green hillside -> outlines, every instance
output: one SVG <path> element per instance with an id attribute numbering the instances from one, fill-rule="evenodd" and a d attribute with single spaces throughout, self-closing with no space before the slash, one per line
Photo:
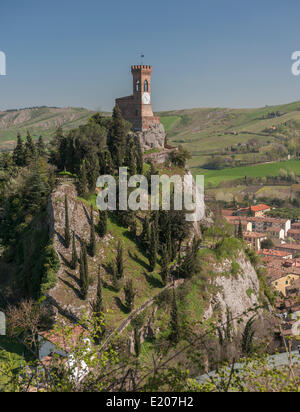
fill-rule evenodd
<path id="1" fill-rule="evenodd" d="M 38 137 L 41 135 L 45 138 L 49 138 L 58 127 L 61 126 L 65 129 L 70 129 L 75 128 L 82 124 L 85 124 L 87 120 L 94 112 L 83 108 L 62 108 L 40 107 L 30 108 L 0 112 L 0 149 L 4 150 L 12 148 L 16 139 L 17 133 L 26 134 L 28 129 L 33 137 Z"/>
<path id="2" fill-rule="evenodd" d="M 226 167 L 219 168 L 223 170 L 210 170 L 205 172 L 213 183 L 218 183 L 223 180 L 229 180 L 229 176 L 233 178 L 243 177 L 248 170 L 236 170 L 241 166 L 245 168 L 253 164 L 273 162 L 281 160 L 287 160 L 290 153 L 292 157 L 300 150 L 300 102 L 295 102 L 291 104 L 252 109 L 207 108 L 199 109 L 179 110 L 157 113 L 165 127 L 169 137 L 169 141 L 175 145 L 181 144 L 192 153 L 192 158 L 188 164 L 196 174 L 200 169 L 203 173 L 203 168 L 212 157 L 220 156 Z M 268 172 L 274 170 L 270 165 Z M 216 181 L 212 178 L 216 174 Z M 235 168 L 234 171 L 226 170 Z M 290 165 L 291 171 L 294 165 Z"/>

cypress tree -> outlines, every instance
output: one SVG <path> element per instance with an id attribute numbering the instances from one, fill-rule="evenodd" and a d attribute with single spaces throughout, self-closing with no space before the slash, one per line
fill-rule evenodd
<path id="1" fill-rule="evenodd" d="M 165 233 L 166 239 L 166 247 L 169 258 L 173 257 L 172 239 L 171 224 L 170 218 L 168 213 L 168 218 L 166 230 L 166 235 Z"/>
<path id="2" fill-rule="evenodd" d="M 86 300 L 87 299 L 88 287 L 87 268 L 87 264 L 86 249 L 84 244 L 83 244 L 81 249 L 80 260 L 80 283 L 81 293 L 83 300 Z"/>
<path id="3" fill-rule="evenodd" d="M 14 150 L 13 155 L 13 160 L 16 165 L 21 167 L 25 165 L 25 149 L 22 141 L 21 136 L 18 132 L 17 139 L 17 144 Z"/>
<path id="4" fill-rule="evenodd" d="M 187 248 L 185 256 L 179 270 L 180 275 L 185 278 L 191 278 L 198 271 L 199 267 L 198 260 L 198 256 L 199 242 L 194 237 L 193 241 L 192 245 L 191 245 Z"/>
<path id="5" fill-rule="evenodd" d="M 138 174 L 142 175 L 143 173 L 143 155 L 139 138 L 137 137 L 139 136 L 135 136 L 135 145 L 136 163 L 136 169 Z"/>
<path id="6" fill-rule="evenodd" d="M 119 279 L 118 278 L 117 268 L 115 264 L 112 264 L 111 269 L 112 281 L 112 285 L 115 291 L 118 292 L 121 290 L 121 283 Z"/>
<path id="7" fill-rule="evenodd" d="M 146 216 L 143 222 L 143 227 L 141 235 L 141 239 L 145 247 L 148 247 L 148 245 L 150 241 L 151 232 L 150 229 L 150 221 L 148 216 Z"/>
<path id="8" fill-rule="evenodd" d="M 239 220 L 238 233 L 238 237 L 239 239 L 243 239 L 243 232 L 241 220 Z"/>
<path id="9" fill-rule="evenodd" d="M 73 230 L 72 243 L 72 256 L 71 265 L 71 269 L 75 270 L 77 269 L 78 259 L 76 247 L 75 237 L 75 233 Z"/>
<path id="10" fill-rule="evenodd" d="M 103 314 L 104 310 L 103 297 L 102 285 L 101 274 L 101 267 L 99 264 L 98 276 L 97 293 L 96 298 L 93 304 L 93 311 L 95 315 L 99 317 Z"/>
<path id="11" fill-rule="evenodd" d="M 128 170 L 129 177 L 135 175 L 136 173 L 136 164 L 135 147 L 134 142 L 132 137 L 130 137 L 127 142 L 126 149 L 125 162 L 125 166 L 127 166 Z"/>
<path id="12" fill-rule="evenodd" d="M 150 243 L 149 248 L 149 261 L 150 271 L 152 272 L 154 271 L 157 260 L 157 252 L 158 248 L 157 241 L 157 234 L 155 230 L 155 226 L 154 222 L 152 222 L 151 227 Z"/>
<path id="13" fill-rule="evenodd" d="M 107 227 L 108 213 L 107 211 L 103 211 L 99 210 L 99 218 L 98 229 L 98 233 L 100 237 L 104 237 L 107 233 Z"/>
<path id="14" fill-rule="evenodd" d="M 162 255 L 160 265 L 161 263 L 161 270 L 160 274 L 162 279 L 163 284 L 166 286 L 167 285 L 170 274 L 169 265 L 169 257 L 167 247 L 168 246 L 164 245 L 162 247 Z"/>
<path id="15" fill-rule="evenodd" d="M 90 221 L 91 219 L 90 234 L 90 242 L 89 249 L 91 257 L 94 257 L 96 253 L 96 243 L 95 230 L 94 219 L 93 206 L 91 206 Z"/>
<path id="16" fill-rule="evenodd" d="M 140 335 L 138 327 L 135 327 L 134 330 L 134 345 L 136 357 L 138 358 L 140 354 L 141 350 L 141 342 Z"/>
<path id="17" fill-rule="evenodd" d="M 118 279 L 120 279 L 123 277 L 124 273 L 124 264 L 123 251 L 123 247 L 121 243 L 121 241 L 118 242 L 117 253 L 116 261 L 117 275 Z"/>
<path id="18" fill-rule="evenodd" d="M 125 299 L 125 305 L 129 312 L 133 311 L 134 303 L 135 292 L 133 286 L 133 281 L 129 279 L 124 287 Z"/>
<path id="19" fill-rule="evenodd" d="M 114 106 L 112 118 L 113 122 L 112 123 L 112 127 L 109 134 L 108 142 L 108 146 L 113 160 L 116 167 L 118 168 L 122 166 L 125 153 L 126 139 L 128 130 L 125 122 L 122 117 L 121 112 L 117 104 Z"/>
<path id="20" fill-rule="evenodd" d="M 70 246 L 71 237 L 70 234 L 69 219 L 68 202 L 67 195 L 65 195 L 65 247 L 68 249 Z"/>
<path id="21" fill-rule="evenodd" d="M 84 199 L 87 195 L 88 191 L 87 186 L 88 188 L 87 176 L 86 165 L 84 160 L 83 163 L 80 169 L 79 176 L 79 181 L 78 183 L 79 195 L 82 196 Z"/>
<path id="22" fill-rule="evenodd" d="M 179 331 L 178 312 L 176 297 L 175 290 L 173 287 L 173 296 L 171 312 L 171 317 L 170 322 L 171 332 L 169 336 L 170 341 L 174 344 L 176 345 L 179 341 Z"/>

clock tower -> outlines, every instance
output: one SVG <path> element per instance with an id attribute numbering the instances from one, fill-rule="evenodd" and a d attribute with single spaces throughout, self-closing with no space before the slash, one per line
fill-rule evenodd
<path id="1" fill-rule="evenodd" d="M 151 104 L 151 82 L 152 66 L 144 65 L 135 65 L 130 67 L 133 78 L 133 95 L 126 97 L 116 99 L 116 103 L 119 107 L 122 113 L 123 117 L 131 123 L 134 130 L 142 131 L 146 130 L 155 125 L 160 124 L 160 118 L 153 115 Z"/>

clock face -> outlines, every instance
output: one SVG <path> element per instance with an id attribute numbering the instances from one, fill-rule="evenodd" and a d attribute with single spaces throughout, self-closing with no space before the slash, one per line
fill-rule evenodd
<path id="1" fill-rule="evenodd" d="M 143 93 L 142 100 L 143 104 L 150 104 L 151 98 L 150 99 L 150 94 L 148 92 L 144 92 L 146 93 Z"/>

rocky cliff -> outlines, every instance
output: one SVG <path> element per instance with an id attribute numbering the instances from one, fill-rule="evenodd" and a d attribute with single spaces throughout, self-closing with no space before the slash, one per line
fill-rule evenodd
<path id="1" fill-rule="evenodd" d="M 219 313 L 220 323 L 225 323 L 227 319 L 227 311 L 231 312 L 232 324 L 237 333 L 239 324 L 245 324 L 253 314 L 243 315 L 250 309 L 252 309 L 259 305 L 260 289 L 260 283 L 256 272 L 250 262 L 246 257 L 244 252 L 240 251 L 234 261 L 229 259 L 224 260 L 222 263 L 214 265 L 213 269 L 216 275 L 212 281 L 219 291 L 211 297 L 208 308 L 204 316 L 205 319 L 212 317 L 215 312 Z M 241 317 L 242 323 L 237 322 Z"/>
<path id="2" fill-rule="evenodd" d="M 140 132 L 136 132 L 135 135 L 140 139 L 141 145 L 143 151 L 149 150 L 155 148 L 164 148 L 165 142 L 165 137 L 166 135 L 163 124 L 159 124 L 157 125 L 151 126 L 150 128 L 144 131 Z"/>

